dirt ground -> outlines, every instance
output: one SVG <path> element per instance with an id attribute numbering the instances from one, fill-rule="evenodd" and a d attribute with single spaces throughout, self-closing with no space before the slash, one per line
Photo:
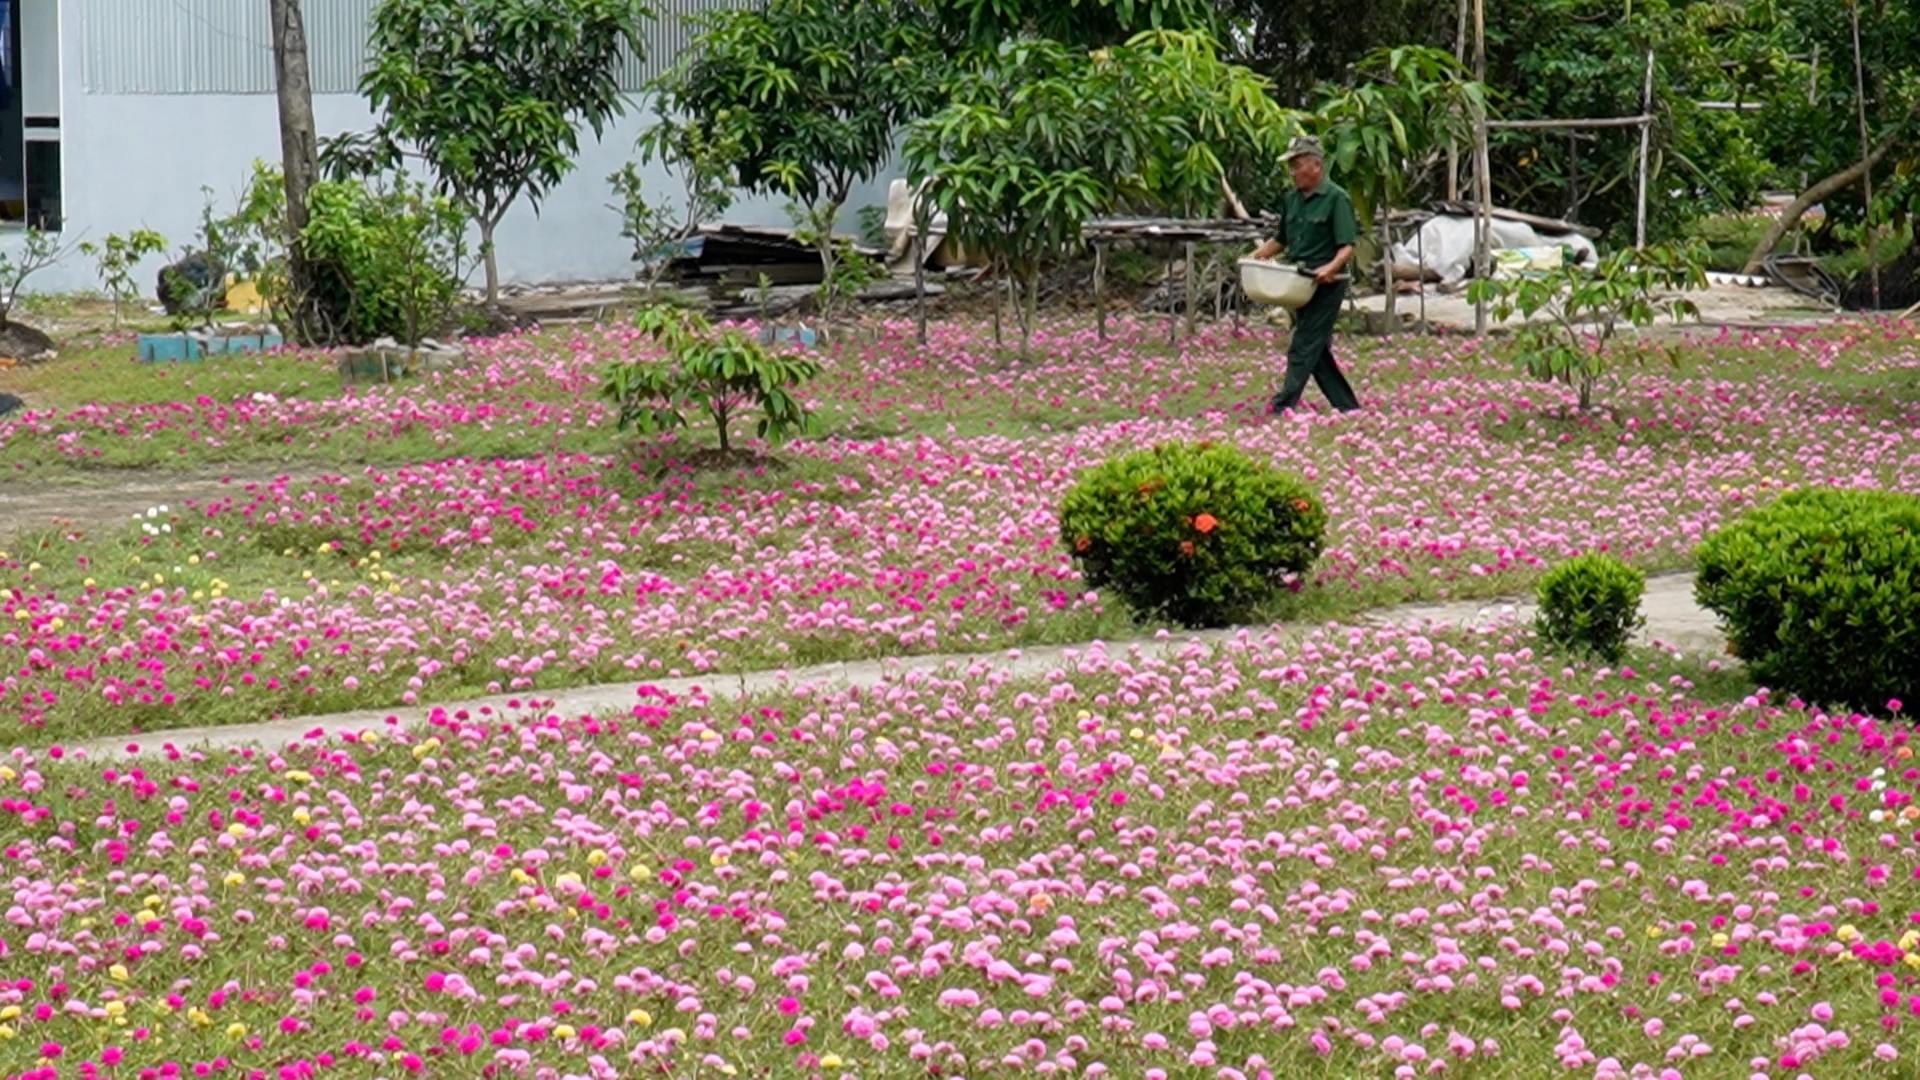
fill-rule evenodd
<path id="1" fill-rule="evenodd" d="M 1828 324 L 1841 317 L 1838 313 L 1818 308 L 1815 301 L 1789 289 L 1775 286 L 1758 287 L 1720 284 L 1686 294 L 1701 309 L 1697 326 L 1717 332 L 1722 327 L 1751 328 L 1813 327 Z M 1475 306 L 1461 293 L 1444 294 L 1431 287 L 1425 297 L 1425 317 L 1430 328 L 1458 332 L 1472 332 L 1475 326 Z M 1421 296 L 1402 294 L 1395 299 L 1396 313 L 1404 320 L 1421 318 Z M 1383 312 L 1386 298 L 1378 293 L 1356 299 L 1354 305 L 1364 311 Z M 1504 322 L 1495 318 L 1489 309 L 1488 326 L 1495 328 L 1518 327 L 1526 322 L 1517 312 Z M 1674 326 L 1673 321 L 1662 316 L 1655 326 Z M 1534 321 L 1545 321 L 1546 315 L 1537 315 Z"/>
<path id="2" fill-rule="evenodd" d="M 0 481 L 0 546 L 21 536 L 53 529 L 94 530 L 130 522 L 135 515 L 160 504 L 178 509 L 191 502 L 200 504 L 245 493 L 250 486 L 269 484 L 282 477 L 299 480 L 337 473 L 341 470 L 257 466 L 214 470 L 125 470 L 77 479 L 54 481 Z"/>

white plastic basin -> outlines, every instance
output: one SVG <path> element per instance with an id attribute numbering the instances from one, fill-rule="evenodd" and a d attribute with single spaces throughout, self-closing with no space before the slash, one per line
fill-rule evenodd
<path id="1" fill-rule="evenodd" d="M 1250 258 L 1238 259 L 1243 289 L 1252 302 L 1294 309 L 1302 308 L 1313 296 L 1318 285 L 1312 276 L 1295 266 Z"/>

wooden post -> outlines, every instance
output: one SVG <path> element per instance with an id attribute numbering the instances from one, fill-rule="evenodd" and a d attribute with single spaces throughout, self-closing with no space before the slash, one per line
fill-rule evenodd
<path id="1" fill-rule="evenodd" d="M 1881 305 L 1880 279 L 1874 242 L 1877 238 L 1873 226 L 1873 194 L 1871 149 L 1866 114 L 1863 66 L 1859 21 L 1860 0 L 1854 0 L 1849 6 L 1852 24 L 1852 40 L 1856 72 L 1856 105 L 1862 160 L 1867 164 L 1862 176 L 1863 189 L 1863 231 L 1871 286 L 1872 306 L 1877 312 Z"/>
<path id="2" fill-rule="evenodd" d="M 1654 53 L 1650 50 L 1647 55 L 1641 113 L 1639 157 L 1635 248 L 1644 249 L 1646 245 L 1650 144 L 1652 122 L 1652 98 L 1654 67 Z"/>
<path id="3" fill-rule="evenodd" d="M 1391 254 L 1391 235 L 1389 223 L 1390 207 L 1383 205 L 1380 209 L 1380 227 L 1381 261 L 1385 293 L 1383 305 L 1383 317 L 1382 336 L 1391 336 L 1394 331 L 1396 308 L 1396 299 L 1393 262 Z"/>
<path id="4" fill-rule="evenodd" d="M 1093 286 L 1094 304 L 1096 308 L 1098 340 L 1105 342 L 1107 336 L 1104 288 L 1106 253 L 1106 242 L 1102 240 L 1095 240 L 1093 245 L 1095 254 Z"/>
<path id="5" fill-rule="evenodd" d="M 1476 195 L 1479 206 L 1476 221 L 1475 277 L 1477 281 L 1485 280 L 1490 271 L 1491 207 L 1490 154 L 1488 144 L 1488 118 L 1483 106 L 1476 115 Z M 1476 80 L 1484 85 L 1486 77 L 1486 64 L 1484 0 L 1473 0 L 1476 52 Z M 1485 335 L 1487 327 L 1487 304 L 1484 297 L 1475 303 L 1476 334 Z"/>
<path id="6" fill-rule="evenodd" d="M 311 273 L 300 239 L 309 220 L 308 198 L 318 174 L 318 152 L 306 39 L 299 0 L 270 0 L 271 35 L 283 160 L 286 241 L 288 256 L 288 283 L 292 303 L 289 336 L 309 345 L 318 329 L 307 316 L 311 299 Z"/>
<path id="7" fill-rule="evenodd" d="M 1566 218 L 1568 222 L 1577 224 L 1577 217 L 1580 203 L 1578 170 L 1579 166 L 1579 155 L 1578 146 L 1580 134 L 1576 129 L 1569 132 L 1569 146 L 1570 158 L 1568 175 L 1569 179 L 1569 207 Z"/>
<path id="8" fill-rule="evenodd" d="M 1176 263 L 1173 259 L 1169 258 L 1164 271 L 1166 286 L 1166 296 L 1169 307 L 1168 336 L 1167 343 L 1170 348 L 1176 344 L 1178 339 L 1178 327 L 1179 315 L 1174 306 L 1174 301 L 1171 289 L 1172 277 Z"/>
<path id="9" fill-rule="evenodd" d="M 1199 297 L 1196 260 L 1196 243 L 1189 241 L 1184 244 L 1184 266 L 1185 330 L 1187 336 L 1190 340 L 1196 332 Z"/>
<path id="10" fill-rule="evenodd" d="M 1425 292 L 1427 284 L 1424 276 L 1426 271 L 1424 263 L 1424 221 L 1416 232 L 1416 249 L 1419 262 L 1420 277 L 1418 283 L 1419 291 L 1420 333 L 1424 335 L 1429 333 L 1426 319 Z"/>
<path id="11" fill-rule="evenodd" d="M 1106 240 L 1093 240 L 1092 245 L 1092 311 L 1094 311 L 1094 325 L 1100 328 L 1100 340 L 1106 340 Z"/>
<path id="12" fill-rule="evenodd" d="M 925 265 L 926 254 L 924 230 L 920 222 L 916 221 L 913 249 L 915 280 L 916 302 L 917 336 L 918 344 L 924 347 L 928 339 L 928 322 Z"/>

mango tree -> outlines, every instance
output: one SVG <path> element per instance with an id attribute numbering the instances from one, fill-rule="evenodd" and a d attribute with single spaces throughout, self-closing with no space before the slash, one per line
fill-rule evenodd
<path id="1" fill-rule="evenodd" d="M 1029 344 L 1041 270 L 1077 249 L 1087 219 L 1121 208 L 1189 211 L 1203 200 L 1217 200 L 1228 168 L 1270 164 L 1295 128 L 1294 117 L 1271 99 L 1263 79 L 1220 60 L 1213 40 L 1198 32 L 1152 31 L 1114 48 L 1087 52 L 1044 39 L 1024 38 L 1004 43 L 992 63 L 957 78 L 948 107 L 909 128 L 905 149 L 910 175 L 949 218 L 949 235 L 970 250 L 981 251 L 1022 290 L 1023 343 Z"/>
<path id="2" fill-rule="evenodd" d="M 644 54 L 643 30 L 653 14 L 642 0 L 381 0 L 372 13 L 369 67 L 360 86 L 379 118 L 373 133 L 331 140 L 322 156 L 333 173 L 377 174 L 411 156 L 425 160 L 440 192 L 472 211 L 480 236 L 489 305 L 498 305 L 499 273 L 493 234 L 508 210 L 524 197 L 534 207 L 575 168 L 582 124 L 599 136 L 628 103 L 617 78 L 625 53 Z"/>
<path id="3" fill-rule="evenodd" d="M 1326 85 L 1308 123 L 1324 141 L 1329 174 L 1349 192 L 1363 226 L 1375 225 L 1396 206 L 1408 206 L 1407 197 L 1429 173 L 1448 142 L 1465 143 L 1473 138 L 1476 116 L 1489 105 L 1486 91 L 1449 53 L 1429 47 L 1402 46 L 1370 52 L 1356 67 L 1351 85 Z"/>
<path id="4" fill-rule="evenodd" d="M 872 179 L 891 158 L 898 129 L 927 112 L 937 100 L 948 68 L 925 7 L 907 0 L 768 0 L 765 4 L 702 15 L 701 31 L 689 56 L 654 84 L 663 112 L 692 122 L 739 147 L 735 168 L 737 181 L 745 190 L 792 199 L 818 248 L 827 284 L 821 296 L 823 318 L 831 316 L 839 250 L 833 235 L 839 212 L 856 184 Z"/>

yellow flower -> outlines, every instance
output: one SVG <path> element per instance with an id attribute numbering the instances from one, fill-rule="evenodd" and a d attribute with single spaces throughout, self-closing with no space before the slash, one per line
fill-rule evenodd
<path id="1" fill-rule="evenodd" d="M 188 1015 L 190 1020 L 197 1026 L 205 1027 L 211 1024 L 211 1017 L 202 1009 L 196 1006 L 189 1009 Z"/>
<path id="2" fill-rule="evenodd" d="M 190 565 L 198 565 L 201 561 L 199 555 L 190 555 L 187 561 Z"/>
<path id="3" fill-rule="evenodd" d="M 1663 936 L 1664 931 L 1659 926 L 1648 926 L 1646 933 L 1648 938 L 1657 939 Z"/>
<path id="4" fill-rule="evenodd" d="M 123 1001 L 117 1000 L 106 1002 L 103 1009 L 109 1017 L 117 1018 L 123 1016 L 126 1011 L 126 1005 Z"/>
<path id="5" fill-rule="evenodd" d="M 606 862 L 608 857 L 606 852 L 602 849 L 596 848 L 589 852 L 586 860 L 590 867 L 598 867 L 602 865 Z"/>
<path id="6" fill-rule="evenodd" d="M 224 884 L 230 887 L 237 887 L 245 884 L 245 876 L 239 872 L 235 871 L 231 871 L 224 876 L 223 880 Z"/>
<path id="7" fill-rule="evenodd" d="M 1836 931 L 1836 936 L 1838 940 L 1844 943 L 1852 941 L 1859 936 L 1857 929 L 1851 925 L 1843 925 Z"/>
<path id="8" fill-rule="evenodd" d="M 0 1024 L 0 1040 L 12 1040 L 15 1036 L 15 1031 L 10 1025 Z"/>
<path id="9" fill-rule="evenodd" d="M 559 1024 L 553 1030 L 554 1036 L 560 1039 L 568 1039 L 572 1038 L 576 1035 L 576 1031 L 571 1025 L 565 1024 Z"/>
<path id="10" fill-rule="evenodd" d="M 228 834 L 237 838 L 243 836 L 247 831 L 246 826 L 238 822 L 229 825 L 226 830 Z"/>
<path id="11" fill-rule="evenodd" d="M 59 630 L 63 628 L 65 624 L 63 618 L 59 617 L 54 617 L 49 624 L 52 629 Z"/>
<path id="12" fill-rule="evenodd" d="M 91 577 L 83 579 L 83 585 L 88 588 L 92 588 L 96 586 L 96 580 Z"/>
<path id="13" fill-rule="evenodd" d="M 295 810 L 292 816 L 295 822 L 303 826 L 310 824 L 312 819 L 310 813 L 304 808 L 300 808 Z"/>
<path id="14" fill-rule="evenodd" d="M 301 783 L 305 783 L 309 782 L 313 779 L 311 774 L 303 770 L 289 770 L 285 775 L 285 779 L 291 782 Z"/>
<path id="15" fill-rule="evenodd" d="M 636 882 L 641 882 L 647 880 L 650 876 L 650 869 L 643 863 L 636 863 L 629 871 L 629 875 L 630 879 Z"/>
<path id="16" fill-rule="evenodd" d="M 117 981 L 125 981 L 129 976 L 128 970 L 123 964 L 115 963 L 109 967 L 108 973 L 111 978 Z"/>
<path id="17" fill-rule="evenodd" d="M 1920 953 L 1912 952 L 1907 952 L 1903 957 L 1903 961 L 1907 966 L 1920 969 Z"/>
<path id="18" fill-rule="evenodd" d="M 713 852 L 710 856 L 710 863 L 715 867 L 725 867 L 730 861 L 730 852 L 725 849 L 721 849 Z"/>
<path id="19" fill-rule="evenodd" d="M 236 1022 L 230 1024 L 226 1029 L 226 1033 L 229 1037 L 237 1039 L 245 1036 L 247 1029 L 245 1025 L 241 1023 Z"/>
<path id="20" fill-rule="evenodd" d="M 42 564 L 36 561 L 29 563 L 28 570 L 30 572 L 36 572 L 42 569 Z"/>
<path id="21" fill-rule="evenodd" d="M 1730 943 L 1730 937 L 1724 933 L 1715 933 L 1711 940 L 1713 946 L 1717 948 L 1723 948 Z"/>
<path id="22" fill-rule="evenodd" d="M 364 745 L 372 746 L 379 740 L 377 734 L 371 731 L 367 731 L 360 734 L 358 741 Z"/>
<path id="23" fill-rule="evenodd" d="M 717 1069 L 722 1075 L 730 1077 L 736 1076 L 738 1071 L 736 1067 L 728 1063 L 722 1063 Z"/>
<path id="24" fill-rule="evenodd" d="M 556 890 L 577 888 L 583 883 L 580 875 L 572 872 L 563 872 L 555 878 L 555 886 Z"/>
<path id="25" fill-rule="evenodd" d="M 144 900 L 144 905 L 150 909 L 156 909 L 163 905 L 163 899 L 159 896 L 150 894 Z"/>
<path id="26" fill-rule="evenodd" d="M 824 1068 L 837 1068 L 842 1066 L 843 1062 L 839 1055 L 830 1052 L 821 1056 L 819 1060 L 820 1066 Z"/>
<path id="27" fill-rule="evenodd" d="M 0 1021 L 10 1021 L 17 1018 L 21 1015 L 21 1007 L 10 1005 L 0 1009 Z"/>
<path id="28" fill-rule="evenodd" d="M 6 766 L 0 766 L 0 781 L 10 781 L 18 777 L 14 770 Z"/>
<path id="29" fill-rule="evenodd" d="M 650 1026 L 652 1022 L 652 1017 L 646 1010 L 637 1008 L 630 1011 L 627 1015 L 627 1022 L 639 1028 L 645 1028 Z"/>
<path id="30" fill-rule="evenodd" d="M 718 733 L 710 729 L 702 731 L 700 738 L 704 742 L 709 742 L 720 741 L 721 737 Z"/>

